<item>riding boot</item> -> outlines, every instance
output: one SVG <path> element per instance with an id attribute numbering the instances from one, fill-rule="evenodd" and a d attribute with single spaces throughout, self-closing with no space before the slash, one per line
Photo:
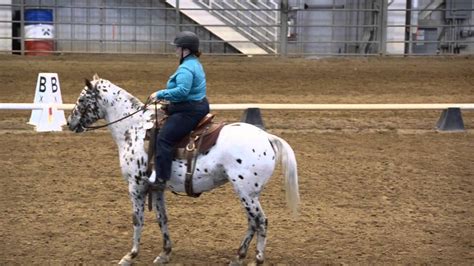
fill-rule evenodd
<path id="1" fill-rule="evenodd" d="M 156 176 L 156 172 L 154 171 L 153 171 L 150 177 L 144 179 L 147 184 L 149 185 L 152 190 L 156 190 L 163 191 L 166 189 L 166 183 L 167 181 L 161 178 L 157 178 Z"/>
<path id="2" fill-rule="evenodd" d="M 160 178 L 156 178 L 155 182 L 152 185 L 151 183 L 151 188 L 154 190 L 164 191 L 166 189 L 166 185 L 167 181 L 165 180 Z"/>

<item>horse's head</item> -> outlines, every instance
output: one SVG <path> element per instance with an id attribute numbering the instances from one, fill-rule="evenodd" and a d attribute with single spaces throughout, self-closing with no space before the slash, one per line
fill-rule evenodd
<path id="1" fill-rule="evenodd" d="M 100 79 L 97 74 L 95 74 L 92 81 L 85 79 L 85 87 L 80 94 L 74 108 L 73 109 L 67 120 L 69 129 L 77 133 L 85 131 L 86 128 L 98 120 L 104 118 L 104 112 L 102 108 L 100 103 L 102 98 L 100 91 L 97 87 L 98 82 Z"/>

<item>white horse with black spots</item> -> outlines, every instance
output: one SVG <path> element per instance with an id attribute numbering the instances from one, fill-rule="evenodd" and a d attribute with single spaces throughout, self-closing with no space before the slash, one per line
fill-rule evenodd
<path id="1" fill-rule="evenodd" d="M 294 152 L 287 142 L 252 125 L 244 123 L 235 123 L 224 126 L 215 145 L 205 154 L 198 155 L 194 175 L 194 192 L 199 193 L 209 191 L 230 181 L 248 216 L 248 230 L 239 247 L 237 257 L 232 263 L 242 264 L 246 256 L 252 238 L 257 234 L 256 253 L 256 263 L 263 263 L 267 231 L 267 220 L 259 201 L 259 196 L 275 169 L 277 161 L 281 161 L 284 175 L 287 203 L 295 215 L 299 201 L 297 166 Z M 121 120 L 108 126 L 118 147 L 122 174 L 128 184 L 133 210 L 133 245 L 131 251 L 124 256 L 118 264 L 132 264 L 139 253 L 139 245 L 144 219 L 145 198 L 148 192 L 152 193 L 153 205 L 163 237 L 163 249 L 153 263 L 169 263 L 172 247 L 165 205 L 164 191 L 149 191 L 146 173 L 148 162 L 148 156 L 144 146 L 145 131 L 153 125 L 152 119 L 155 114 L 154 110 L 148 110 L 144 104 L 126 91 L 95 74 L 92 81 L 86 80 L 86 86 L 82 91 L 68 119 L 68 127 L 75 132 L 82 132 L 99 119 L 105 119 L 108 123 Z M 185 192 L 185 160 L 174 160 L 172 164 L 172 177 L 167 183 L 167 189 L 178 193 Z M 128 115 L 132 115 L 126 119 L 120 120 Z"/>

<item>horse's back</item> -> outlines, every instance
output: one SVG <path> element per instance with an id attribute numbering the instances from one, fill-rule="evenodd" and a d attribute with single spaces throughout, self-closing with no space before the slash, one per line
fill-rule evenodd
<path id="1" fill-rule="evenodd" d="M 242 147 L 246 148 L 248 146 L 261 146 L 261 144 L 267 145 L 269 142 L 263 140 L 268 140 L 268 134 L 263 130 L 251 124 L 238 122 L 239 123 L 234 123 L 224 126 L 218 139 L 218 144 L 226 146 L 232 146 L 232 151 L 238 147 Z"/>
<path id="2" fill-rule="evenodd" d="M 246 166 L 241 162 L 245 159 L 247 163 L 252 164 L 249 166 L 258 167 L 262 167 L 266 168 L 270 167 L 274 168 L 276 154 L 269 140 L 268 135 L 264 130 L 250 124 L 244 123 L 234 123 L 225 126 L 222 130 L 216 144 L 220 152 L 223 157 L 232 158 L 237 162 L 237 166 Z"/>

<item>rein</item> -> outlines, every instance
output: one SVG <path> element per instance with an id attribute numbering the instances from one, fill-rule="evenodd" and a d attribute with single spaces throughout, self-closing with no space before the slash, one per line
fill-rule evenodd
<path id="1" fill-rule="evenodd" d="M 121 118 L 106 124 L 98 126 L 85 126 L 83 127 L 89 130 L 87 131 L 90 131 L 106 127 L 113 124 L 117 123 L 130 117 L 138 113 L 138 112 L 146 110 L 148 106 L 152 104 L 152 102 L 148 101 L 149 102 L 145 103 L 143 107 L 132 113 Z M 156 103 L 155 101 L 155 105 L 156 107 Z"/>

